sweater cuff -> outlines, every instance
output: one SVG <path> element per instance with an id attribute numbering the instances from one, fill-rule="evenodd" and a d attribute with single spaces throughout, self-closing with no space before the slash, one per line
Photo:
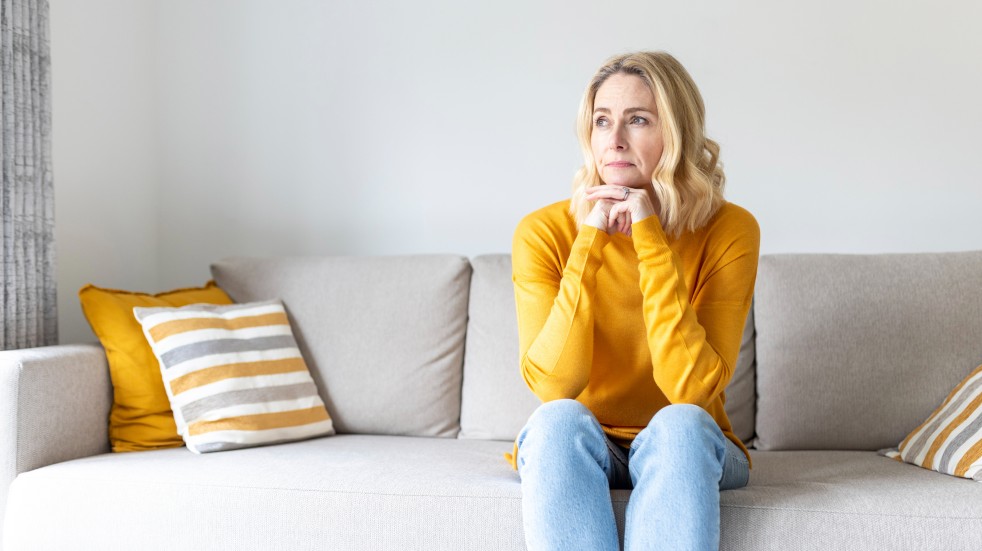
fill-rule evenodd
<path id="1" fill-rule="evenodd" d="M 658 261 L 660 257 L 670 261 L 672 252 L 668 245 L 668 240 L 657 215 L 652 215 L 632 225 L 632 234 L 634 246 L 640 261 Z"/>
<path id="2" fill-rule="evenodd" d="M 567 266 L 567 270 L 571 269 L 581 278 L 597 270 L 602 263 L 602 250 L 610 240 L 610 236 L 606 232 L 592 226 L 582 225 L 573 245 Z"/>

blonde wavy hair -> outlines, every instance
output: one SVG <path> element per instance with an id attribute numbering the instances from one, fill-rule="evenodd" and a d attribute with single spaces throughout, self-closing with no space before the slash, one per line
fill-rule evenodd
<path id="1" fill-rule="evenodd" d="M 579 227 L 593 208 L 594 202 L 584 199 L 584 188 L 603 184 L 598 173 L 591 143 L 596 92 L 610 76 L 620 73 L 638 76 L 645 82 L 655 97 L 658 118 L 663 134 L 664 150 L 652 176 L 653 188 L 660 205 L 659 218 L 666 233 L 677 238 L 684 231 L 694 231 L 706 224 L 726 201 L 723 196 L 725 176 L 719 157 L 720 146 L 705 135 L 705 109 L 701 95 L 688 72 L 674 57 L 665 52 L 644 51 L 611 57 L 593 76 L 581 100 L 577 124 L 577 133 L 584 157 L 584 164 L 574 176 L 570 211 Z"/>

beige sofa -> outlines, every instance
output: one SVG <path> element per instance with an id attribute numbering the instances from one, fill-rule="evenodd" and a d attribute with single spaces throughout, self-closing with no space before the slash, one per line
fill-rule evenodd
<path id="1" fill-rule="evenodd" d="M 517 340 L 508 255 L 471 258 L 454 256 L 228 259 L 211 266 L 216 281 L 238 302 L 280 297 L 286 303 L 300 346 L 340 434 L 296 443 L 201 455 L 184 448 L 125 454 L 109 454 L 106 422 L 112 393 L 104 353 L 96 345 L 67 345 L 0 353 L 0 509 L 3 551 L 83 549 L 277 549 L 524 550 L 519 478 L 502 457 L 537 402 L 517 372 Z M 722 550 L 982 549 L 982 485 L 883 458 L 874 451 L 897 443 L 941 402 L 951 388 L 982 360 L 982 251 L 978 252 L 898 255 L 777 255 L 761 257 L 754 303 L 726 405 L 737 435 L 754 445 L 750 486 L 721 494 Z M 620 524 L 630 491 L 611 492 Z"/>

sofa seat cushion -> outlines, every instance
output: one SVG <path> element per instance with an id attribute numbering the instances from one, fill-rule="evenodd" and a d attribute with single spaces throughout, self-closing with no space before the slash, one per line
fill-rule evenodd
<path id="1" fill-rule="evenodd" d="M 880 550 L 915 549 L 982 550 L 982 484 L 941 474 L 864 451 L 750 451 L 754 465 L 747 488 L 722 493 L 722 550 L 781 550 L 796 549 L 835 550 Z"/>
<path id="2" fill-rule="evenodd" d="M 5 551 L 57 549 L 369 549 L 524 550 L 519 477 L 501 457 L 511 446 L 511 442 L 411 437 L 341 435 L 302 442 L 195 456 L 185 448 L 128 454 L 107 454 L 58 464 L 21 474 L 12 485 L 5 532 Z M 816 452 L 753 452 L 754 465 L 749 487 L 722 493 L 722 549 L 982 549 L 982 484 L 949 477 L 866 452 Z M 613 491 L 616 516 L 623 531 L 623 516 L 630 491 Z"/>
<path id="3" fill-rule="evenodd" d="M 112 550 L 235 549 L 376 549 L 411 550 L 523 549 L 519 479 L 502 455 L 511 450 L 512 442 L 370 435 L 338 435 L 301 442 L 199 455 L 184 448 L 126 454 L 106 454 L 53 465 L 18 475 L 11 487 L 2 551 L 84 549 Z"/>

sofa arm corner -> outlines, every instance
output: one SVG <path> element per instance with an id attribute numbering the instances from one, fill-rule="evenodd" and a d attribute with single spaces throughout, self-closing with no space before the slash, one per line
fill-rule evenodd
<path id="1" fill-rule="evenodd" d="M 24 472 L 55 463 L 102 453 L 109 451 L 108 418 L 112 400 L 112 389 L 105 353 L 102 347 L 94 344 L 60 345 L 0 352 L 0 482 Z"/>

